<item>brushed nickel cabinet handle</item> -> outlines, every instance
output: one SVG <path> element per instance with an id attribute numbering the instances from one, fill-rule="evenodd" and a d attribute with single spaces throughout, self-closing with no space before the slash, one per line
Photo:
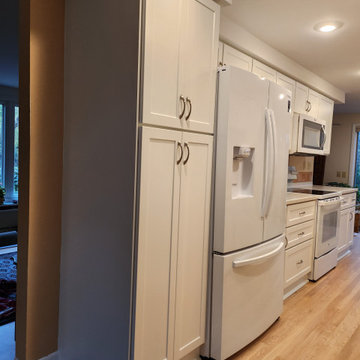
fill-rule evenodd
<path id="1" fill-rule="evenodd" d="M 299 265 L 303 263 L 303 260 L 302 259 L 296 262 L 298 263 L 295 264 Z"/>
<path id="2" fill-rule="evenodd" d="M 301 215 L 305 215 L 306 213 L 306 211 L 303 211 L 299 212 L 300 217 Z"/>
<path id="3" fill-rule="evenodd" d="M 183 150 L 182 146 L 180 142 L 177 143 L 178 148 L 180 148 L 181 152 L 180 157 L 177 161 L 177 165 L 179 165 L 183 157 Z"/>
<path id="4" fill-rule="evenodd" d="M 190 156 L 190 151 L 189 147 L 187 143 L 184 143 L 184 146 L 187 150 L 187 156 L 183 163 L 185 166 L 188 161 Z"/>
<path id="5" fill-rule="evenodd" d="M 185 116 L 185 120 L 188 120 L 191 114 L 192 110 L 192 103 L 190 99 L 191 98 L 186 97 L 186 103 L 190 104 L 189 105 L 189 111 L 187 115 Z"/>
<path id="6" fill-rule="evenodd" d="M 310 101 L 309 102 L 309 107 L 310 105 L 309 112 L 310 112 L 312 108 L 312 105 Z"/>
<path id="7" fill-rule="evenodd" d="M 351 217 L 349 221 L 352 221 L 353 219 L 354 214 L 352 212 L 350 213 Z"/>
<path id="8" fill-rule="evenodd" d="M 179 116 L 179 120 L 180 118 L 181 120 L 184 115 L 186 109 L 186 105 L 184 96 L 180 95 L 180 101 L 182 105 L 182 110 Z"/>
<path id="9" fill-rule="evenodd" d="M 285 244 L 285 248 L 287 248 L 288 244 L 288 239 L 286 235 L 285 238 L 285 242 L 286 240 Z"/>
<path id="10" fill-rule="evenodd" d="M 303 231 L 299 233 L 298 236 L 301 236 L 305 234 L 304 231 Z"/>

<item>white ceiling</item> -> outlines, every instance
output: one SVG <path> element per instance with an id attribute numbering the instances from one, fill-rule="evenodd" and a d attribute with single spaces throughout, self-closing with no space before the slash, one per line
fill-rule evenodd
<path id="1" fill-rule="evenodd" d="M 222 13 L 237 23 L 254 35 L 276 49 L 346 92 L 346 105 L 336 105 L 336 112 L 353 112 L 360 113 L 360 0 L 233 0 L 233 5 L 222 8 Z M 343 27 L 332 33 L 319 33 L 313 29 L 315 24 L 328 20 L 338 20 L 344 23 Z"/>

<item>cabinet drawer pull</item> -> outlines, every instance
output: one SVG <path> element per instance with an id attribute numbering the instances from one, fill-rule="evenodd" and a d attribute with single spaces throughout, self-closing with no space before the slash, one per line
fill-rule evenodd
<path id="1" fill-rule="evenodd" d="M 301 216 L 306 214 L 306 211 L 303 211 L 299 212 L 299 215 Z"/>
<path id="2" fill-rule="evenodd" d="M 180 157 L 177 161 L 177 163 L 176 161 L 177 165 L 179 165 L 183 157 L 183 150 L 182 146 L 180 142 L 177 143 L 178 148 L 180 148 L 181 152 Z"/>
<path id="3" fill-rule="evenodd" d="M 184 146 L 187 150 L 187 156 L 183 163 L 184 165 L 188 162 L 190 155 L 190 151 L 189 147 L 187 143 L 185 143 Z"/>
<path id="4" fill-rule="evenodd" d="M 192 110 L 192 103 L 190 99 L 191 98 L 186 97 L 186 103 L 190 104 L 189 105 L 189 111 L 185 118 L 185 120 L 188 120 L 191 114 Z"/>
<path id="5" fill-rule="evenodd" d="M 349 221 L 352 221 L 354 216 L 354 214 L 352 212 L 350 213 L 351 217 Z"/>
<path id="6" fill-rule="evenodd" d="M 298 263 L 295 264 L 299 265 L 303 263 L 303 260 L 302 259 L 296 262 Z"/>
<path id="7" fill-rule="evenodd" d="M 179 119 L 183 119 L 182 118 L 184 115 L 186 108 L 186 104 L 184 96 L 180 95 L 180 101 L 182 105 L 182 109 L 180 115 L 179 114 Z"/>
<path id="8" fill-rule="evenodd" d="M 310 112 L 312 108 L 312 105 L 310 101 L 309 102 L 309 110 L 308 111 Z"/>
<path id="9" fill-rule="evenodd" d="M 299 233 L 298 236 L 301 236 L 305 234 L 305 232 L 303 231 Z"/>

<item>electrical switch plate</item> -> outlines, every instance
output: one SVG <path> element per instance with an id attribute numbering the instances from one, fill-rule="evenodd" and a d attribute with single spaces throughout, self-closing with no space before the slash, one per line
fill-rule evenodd
<path id="1" fill-rule="evenodd" d="M 339 177 L 337 178 L 341 177 L 341 172 L 339 171 L 336 172 L 336 177 Z"/>
<path id="2" fill-rule="evenodd" d="M 344 171 L 342 171 L 341 176 L 342 174 L 342 178 L 346 178 L 346 172 Z"/>

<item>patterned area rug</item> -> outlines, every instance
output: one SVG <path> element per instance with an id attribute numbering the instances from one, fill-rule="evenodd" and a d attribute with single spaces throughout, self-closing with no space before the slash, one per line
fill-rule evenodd
<path id="1" fill-rule="evenodd" d="M 0 255 L 0 279 L 16 281 L 17 277 L 16 275 L 17 273 L 16 265 L 14 261 L 17 257 L 17 252 L 12 252 L 14 253 L 11 253 Z"/>
<path id="2" fill-rule="evenodd" d="M 0 255 L 0 325 L 8 323 L 15 320 L 16 310 L 16 285 L 17 273 L 16 271 L 17 253 L 15 252 L 7 254 Z"/>

